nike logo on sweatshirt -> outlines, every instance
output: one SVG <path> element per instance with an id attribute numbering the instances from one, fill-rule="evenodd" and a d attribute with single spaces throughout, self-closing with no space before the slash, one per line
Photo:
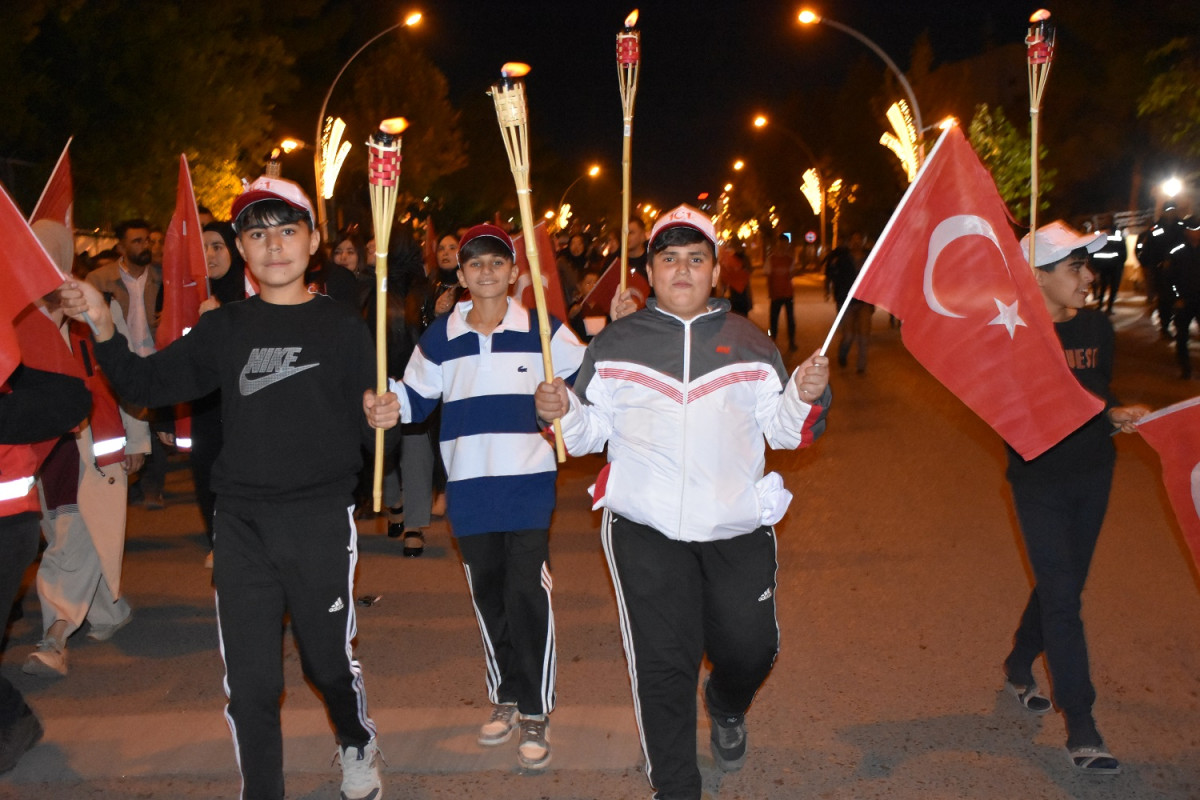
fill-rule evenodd
<path id="1" fill-rule="evenodd" d="M 242 396 L 247 396 L 298 373 L 319 366 L 319 362 L 300 366 L 294 366 L 302 350 L 300 347 L 268 347 L 253 349 L 239 377 L 239 391 Z M 258 377 L 249 377 L 258 373 Z"/>

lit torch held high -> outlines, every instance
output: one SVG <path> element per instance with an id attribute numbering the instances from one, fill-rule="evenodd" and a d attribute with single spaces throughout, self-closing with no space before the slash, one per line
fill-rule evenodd
<path id="1" fill-rule="evenodd" d="M 505 63 L 501 70 L 502 78 L 490 88 L 516 188 L 524 241 L 537 314 L 545 380 L 553 380 L 554 374 L 551 353 L 551 330 L 534 227 L 529 178 L 528 113 L 524 84 L 519 79 L 528 73 L 529 66 L 518 63 Z M 553 424 L 557 461 L 562 464 L 566 457 L 560 422 L 556 419 Z"/>
<path id="2" fill-rule="evenodd" d="M 1030 17 L 1026 40 L 1031 122 L 1031 173 L 1030 232 L 1036 231 L 1039 196 L 1039 119 L 1043 96 L 1055 50 L 1055 31 L 1050 12 L 1041 8 Z M 1029 239 L 1029 264 L 1035 264 L 1035 237 L 1031 235 Z"/>
<path id="3" fill-rule="evenodd" d="M 624 21 L 624 29 L 617 34 L 616 41 L 617 65 L 623 114 L 622 173 L 622 219 L 620 249 L 620 279 L 619 292 L 625 292 L 627 282 L 629 221 L 631 214 L 631 143 L 633 118 L 640 66 L 640 32 L 635 29 L 639 13 L 635 8 Z"/>
<path id="4" fill-rule="evenodd" d="M 391 231 L 398 194 L 401 160 L 401 133 L 409 126 L 406 119 L 398 117 L 383 121 L 379 129 L 368 142 L 368 169 L 370 200 L 376 245 L 376 357 L 377 377 L 376 394 L 381 395 L 388 391 L 386 342 L 387 258 Z M 373 507 L 375 512 L 381 511 L 384 446 L 384 432 L 380 428 L 376 431 L 373 485 Z"/>

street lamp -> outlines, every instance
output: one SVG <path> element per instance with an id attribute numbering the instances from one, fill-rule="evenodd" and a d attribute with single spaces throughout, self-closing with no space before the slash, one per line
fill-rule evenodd
<path id="1" fill-rule="evenodd" d="M 413 27 L 420 23 L 423 15 L 418 11 L 412 11 L 402 21 L 381 31 L 368 40 L 351 55 L 339 70 L 324 97 L 316 126 L 316 133 L 314 141 L 321 142 L 325 122 L 326 108 L 336 85 L 343 74 L 353 61 L 370 45 L 387 34 L 402 27 Z M 323 182 L 322 149 L 314 147 L 314 169 L 316 185 L 317 215 L 317 223 L 324 239 L 328 236 L 328 225 L 325 200 L 326 192 Z M 328 194 L 332 196 L 331 186 Z"/>
<path id="2" fill-rule="evenodd" d="M 738 159 L 733 163 L 732 167 L 735 171 L 739 171 L 743 169 L 745 165 L 745 163 L 742 159 Z"/>
<path id="3" fill-rule="evenodd" d="M 290 138 L 285 138 L 276 146 L 272 148 L 265 170 L 266 174 L 271 177 L 281 177 L 281 155 L 290 154 L 296 150 L 301 149 L 305 146 L 305 142 Z"/>
<path id="4" fill-rule="evenodd" d="M 796 143 L 807 156 L 813 165 L 811 170 L 806 172 L 804 176 L 805 181 L 802 191 L 813 206 L 814 212 L 820 217 L 819 246 L 819 257 L 824 256 L 826 252 L 826 220 L 825 183 L 818 160 L 803 139 L 788 127 L 776 124 L 773 129 L 782 132 Z M 769 123 L 769 118 L 762 114 L 758 114 L 753 120 L 753 126 L 760 130 L 765 128 Z M 815 192 L 819 197 L 819 203 L 814 203 L 811 196 Z M 808 172 L 812 173 L 811 179 Z"/>
<path id="5" fill-rule="evenodd" d="M 585 177 L 596 178 L 602 170 L 598 164 L 592 164 L 586 172 L 580 175 L 569 184 L 564 191 L 556 208 L 561 209 L 565 203 L 567 195 L 572 188 L 581 180 Z"/>
<path id="6" fill-rule="evenodd" d="M 809 9 L 804 9 L 799 13 L 798 20 L 803 25 L 823 23 L 852 36 L 873 51 L 887 66 L 899 81 L 906 94 L 915 119 L 915 126 L 917 134 L 917 148 L 918 158 L 923 160 L 923 125 L 919 106 L 912 88 L 904 74 L 887 54 L 873 41 L 857 30 L 834 20 L 821 16 Z"/>

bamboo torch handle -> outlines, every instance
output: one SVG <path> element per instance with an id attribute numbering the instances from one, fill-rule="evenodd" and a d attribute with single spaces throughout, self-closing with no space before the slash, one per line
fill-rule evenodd
<path id="1" fill-rule="evenodd" d="M 376 328 L 375 332 L 376 346 L 376 395 L 381 396 L 387 392 L 388 385 L 386 345 L 387 321 L 386 268 L 387 252 L 376 252 Z M 373 510 L 378 514 L 382 507 L 382 482 L 384 467 L 384 431 L 376 428 L 372 495 L 373 499 Z"/>
<path id="2" fill-rule="evenodd" d="M 629 222 L 631 215 L 631 131 L 632 117 L 626 117 L 624 125 L 622 152 L 622 179 L 623 183 L 622 202 L 622 213 L 619 293 L 624 293 L 627 287 Z"/>

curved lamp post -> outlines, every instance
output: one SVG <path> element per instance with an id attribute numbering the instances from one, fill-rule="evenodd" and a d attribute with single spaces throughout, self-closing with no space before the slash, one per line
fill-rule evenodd
<path id="1" fill-rule="evenodd" d="M 786 126 L 774 124 L 772 128 L 783 133 L 796 143 L 807 156 L 812 163 L 820 196 L 820 210 L 818 215 L 820 219 L 819 244 L 820 255 L 824 256 L 826 252 L 826 205 L 825 198 L 826 186 L 819 162 L 813 152 L 801 137 Z M 753 121 L 754 127 L 761 130 L 771 123 L 766 115 L 758 114 Z"/>
<path id="2" fill-rule="evenodd" d="M 600 174 L 601 170 L 599 164 L 593 164 L 587 171 L 576 178 L 567 186 L 559 200 L 557 207 L 560 213 L 569 192 L 579 181 L 586 177 L 594 178 Z"/>
<path id="3" fill-rule="evenodd" d="M 821 16 L 809 9 L 804 9 L 799 13 L 798 20 L 803 26 L 819 23 L 828 25 L 851 36 L 869 48 L 884 62 L 900 83 L 906 94 L 913 113 L 917 137 L 917 150 L 919 159 L 923 160 L 923 128 L 921 112 L 913 90 L 904 74 L 887 54 L 873 41 L 857 30 L 837 21 Z"/>
<path id="4" fill-rule="evenodd" d="M 333 92 L 339 80 L 351 63 L 370 45 L 387 34 L 402 27 L 411 27 L 419 24 L 423 16 L 418 10 L 410 13 L 400 22 L 381 31 L 368 40 L 349 57 L 339 70 L 324 97 L 316 125 L 315 142 L 321 142 L 327 106 Z M 322 180 L 323 171 L 321 147 L 315 147 L 314 152 L 314 165 L 317 208 L 317 223 L 323 239 L 327 238 L 327 230 L 328 224 Z"/>

